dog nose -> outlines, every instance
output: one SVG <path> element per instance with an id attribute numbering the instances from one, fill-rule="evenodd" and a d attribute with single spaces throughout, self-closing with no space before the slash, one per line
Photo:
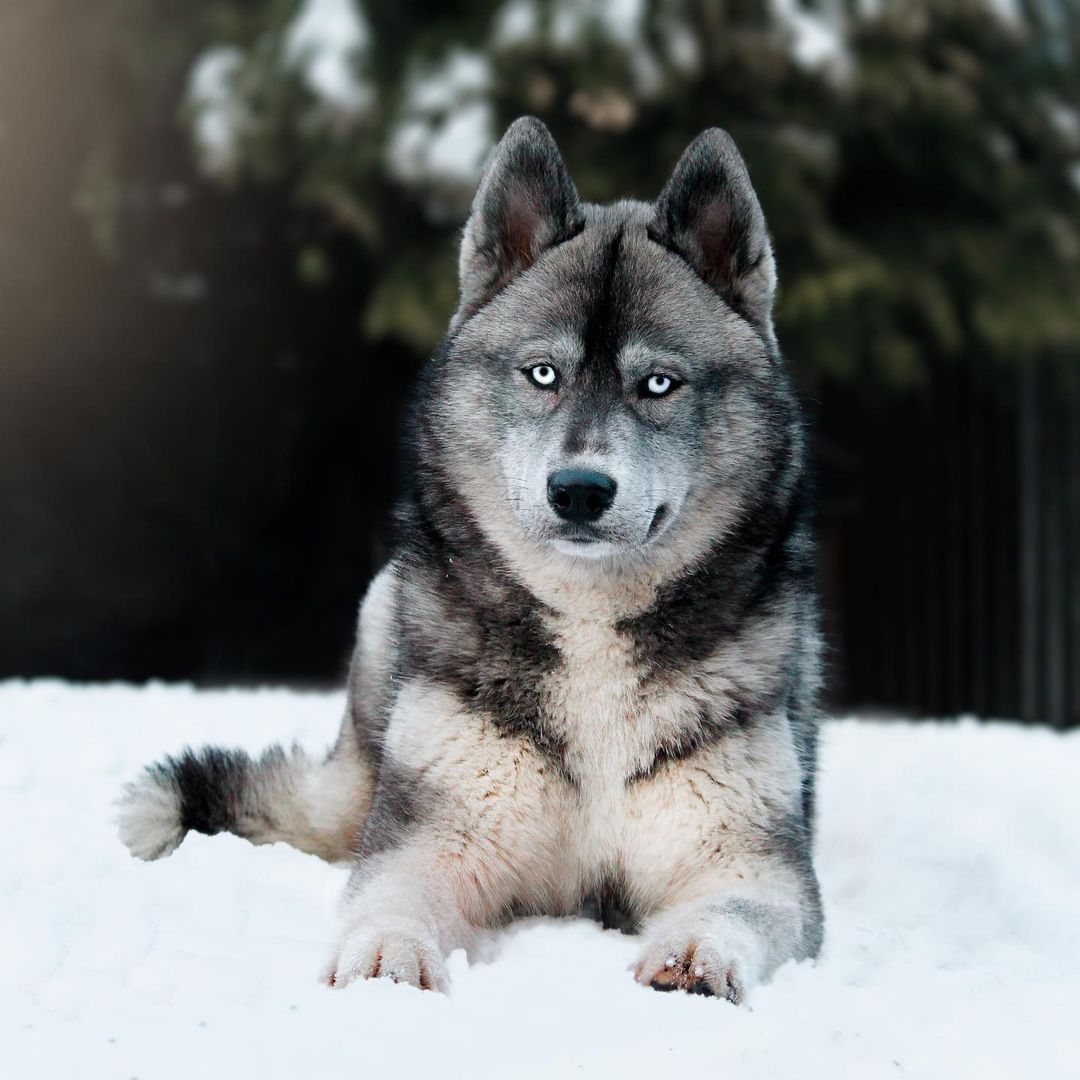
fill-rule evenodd
<path id="1" fill-rule="evenodd" d="M 566 469 L 554 472 L 549 478 L 547 487 L 549 503 L 559 517 L 574 524 L 585 524 L 595 521 L 609 508 L 615 497 L 616 481 L 602 473 L 588 470 Z"/>

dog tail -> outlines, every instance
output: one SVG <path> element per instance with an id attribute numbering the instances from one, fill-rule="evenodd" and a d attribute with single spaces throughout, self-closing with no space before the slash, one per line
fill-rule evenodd
<path id="1" fill-rule="evenodd" d="M 331 862 L 346 861 L 355 850 L 372 791 L 371 768 L 355 749 L 342 740 L 323 761 L 312 760 L 298 745 L 287 752 L 280 746 L 273 746 L 256 759 L 242 750 L 208 747 L 195 751 L 190 749 L 146 768 L 139 778 L 127 786 L 120 801 L 117 822 L 121 839 L 135 857 L 150 861 L 174 852 L 189 830 L 211 835 L 227 831 L 257 844 L 281 841 Z"/>

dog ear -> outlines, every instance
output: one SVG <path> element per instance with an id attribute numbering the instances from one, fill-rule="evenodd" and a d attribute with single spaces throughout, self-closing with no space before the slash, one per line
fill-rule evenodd
<path id="1" fill-rule="evenodd" d="M 576 234 L 582 228 L 583 218 L 579 197 L 551 133 L 543 123 L 534 117 L 521 117 L 511 125 L 491 155 L 475 197 L 463 236 L 459 261 L 460 305 L 454 320 L 455 325 L 484 304 L 507 283 L 530 266 L 543 251 Z"/>
<path id="2" fill-rule="evenodd" d="M 741 315 L 771 334 L 771 312 L 776 280 L 775 265 L 763 215 L 744 162 L 731 136 L 715 127 L 700 134 L 684 152 L 655 205 L 654 215 L 648 230 L 651 238 L 683 257 L 710 286 Z"/>

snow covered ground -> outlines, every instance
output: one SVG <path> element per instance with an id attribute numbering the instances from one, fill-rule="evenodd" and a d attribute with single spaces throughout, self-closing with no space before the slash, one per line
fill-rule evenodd
<path id="1" fill-rule="evenodd" d="M 1040 1080 L 1080 1076 L 1075 1009 L 1080 996 L 1080 737 L 969 722 L 922 726 L 846 721 L 829 724 L 824 735 L 818 856 L 827 912 L 826 948 L 817 967 L 788 965 L 741 1010 L 722 1001 L 642 990 L 625 971 L 635 952 L 634 940 L 581 921 L 532 920 L 490 937 L 479 957 L 452 956 L 449 998 L 377 981 L 334 992 L 315 982 L 333 933 L 333 911 L 345 873 L 282 846 L 254 848 L 234 838 L 190 836 L 172 858 L 150 865 L 131 859 L 113 835 L 111 801 L 140 765 L 187 742 L 216 741 L 257 749 L 270 740 L 295 738 L 315 749 L 333 739 L 342 703 L 340 696 L 268 691 L 196 692 L 188 688 L 7 683 L 0 685 L 0 1065 L 8 1077 L 231 1077 L 651 1077 L 667 1075 L 743 1078 L 1022 1077 Z"/>

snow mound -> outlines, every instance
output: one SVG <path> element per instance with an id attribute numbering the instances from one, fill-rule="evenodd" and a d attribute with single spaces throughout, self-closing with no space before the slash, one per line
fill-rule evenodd
<path id="1" fill-rule="evenodd" d="M 451 994 L 448 998 L 378 981 L 334 992 L 316 982 L 333 938 L 333 913 L 346 873 L 280 845 L 256 849 L 235 838 L 190 836 L 170 859 L 147 865 L 129 856 L 116 837 L 113 802 L 143 764 L 188 743 L 219 742 L 255 750 L 277 739 L 319 750 L 333 739 L 343 704 L 342 696 L 270 691 L 197 692 L 188 688 L 0 683 L 0 956 L 0 1037 L 6 1075 L 34 1077 L 514 1077 L 703 1075 L 744 1078 L 1075 1077 L 1079 1072 L 1072 1011 L 1080 991 L 1080 813 L 1080 738 L 998 725 L 834 722 L 823 733 L 818 857 L 827 913 L 826 947 L 818 965 L 788 965 L 741 1010 L 721 1001 L 642 990 L 625 970 L 636 954 L 635 940 L 579 920 L 530 920 L 487 938 L 471 963 L 460 953 L 450 957 Z"/>

